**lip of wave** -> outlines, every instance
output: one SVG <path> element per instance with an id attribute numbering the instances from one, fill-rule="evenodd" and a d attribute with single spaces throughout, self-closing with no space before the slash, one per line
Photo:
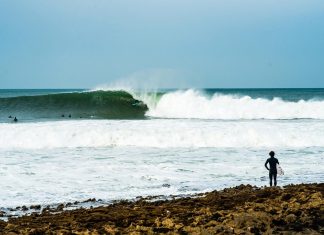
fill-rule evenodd
<path id="1" fill-rule="evenodd" d="M 281 120 L 304 119 L 324 119 L 324 101 L 311 100 L 307 101 L 301 100 L 297 102 L 285 101 L 279 98 L 274 98 L 273 100 L 269 100 L 262 98 L 258 98 L 254 99 L 248 96 L 239 97 L 231 95 L 224 95 L 216 94 L 211 97 L 208 97 L 198 91 L 192 90 L 187 90 L 185 91 L 178 91 L 164 94 L 154 105 L 149 105 L 151 109 L 145 114 L 150 117 L 163 118 L 176 118 L 199 119 L 235 120 L 253 120 L 260 119 Z M 147 103 L 151 104 L 150 100 L 146 100 Z"/>
<path id="2" fill-rule="evenodd" d="M 153 119 L 151 120 L 98 120 L 64 121 L 31 123 L 7 124 L 0 124 L 0 149 L 27 149 L 93 147 L 123 147 L 127 146 L 144 147 L 172 148 L 228 147 L 257 147 L 324 147 L 324 122 L 320 121 L 273 121 L 269 120 L 265 121 L 196 121 L 185 119 L 180 120 L 176 119 Z"/>

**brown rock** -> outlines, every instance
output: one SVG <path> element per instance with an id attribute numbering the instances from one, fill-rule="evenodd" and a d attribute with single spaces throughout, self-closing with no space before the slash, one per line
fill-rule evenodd
<path id="1" fill-rule="evenodd" d="M 63 210 L 64 204 L 60 204 L 55 210 L 49 207 L 44 208 L 43 213 L 38 215 L 34 214 L 17 218 L 9 218 L 8 222 L 0 221 L 0 234 L 6 235 L 11 233 L 18 234 L 109 234 L 157 234 L 161 233 L 178 234 L 294 234 L 319 234 L 323 233 L 324 215 L 324 202 L 323 198 L 324 184 L 286 185 L 284 189 L 276 188 L 258 188 L 243 185 L 233 188 L 196 195 L 192 198 L 188 197 L 164 201 L 158 200 L 154 202 L 155 197 L 142 198 L 135 202 L 121 201 L 110 205 L 89 209 L 79 209 L 68 211 Z"/>
<path id="2" fill-rule="evenodd" d="M 285 219 L 287 223 L 294 223 L 295 222 L 297 217 L 295 216 L 297 215 L 292 214 L 288 214 L 290 215 L 287 215 L 286 219 Z"/>

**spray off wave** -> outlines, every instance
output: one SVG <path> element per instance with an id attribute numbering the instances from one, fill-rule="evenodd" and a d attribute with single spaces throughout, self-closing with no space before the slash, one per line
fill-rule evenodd
<path id="1" fill-rule="evenodd" d="M 149 111 L 145 115 L 158 118 L 174 118 L 197 119 L 213 119 L 228 120 L 251 119 L 324 119 L 324 100 L 300 100 L 296 102 L 286 101 L 279 98 L 275 98 L 271 100 L 263 98 L 252 98 L 249 96 L 241 96 L 218 94 L 216 93 L 209 97 L 201 92 L 194 90 L 188 90 L 184 91 L 177 91 L 164 94 L 152 105 L 152 101 L 148 100 Z"/>

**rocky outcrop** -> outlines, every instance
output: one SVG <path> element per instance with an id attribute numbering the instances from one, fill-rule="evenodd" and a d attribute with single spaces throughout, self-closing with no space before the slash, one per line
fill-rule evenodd
<path id="1" fill-rule="evenodd" d="M 7 222 L 0 222 L 0 234 L 163 234 L 287 234 L 324 234 L 324 184 L 306 184 L 304 185 L 290 185 L 283 188 L 260 188 L 242 185 L 237 187 L 198 195 L 191 197 L 162 201 L 150 201 L 144 198 L 135 202 L 123 201 L 104 207 L 89 209 L 79 209 L 71 211 L 63 211 L 61 206 L 56 213 L 45 211 L 41 214 L 35 214 L 18 218 L 12 218 Z"/>

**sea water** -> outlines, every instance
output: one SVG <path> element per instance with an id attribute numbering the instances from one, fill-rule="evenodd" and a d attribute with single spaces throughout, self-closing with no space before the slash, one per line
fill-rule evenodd
<path id="1" fill-rule="evenodd" d="M 324 89 L 241 89 L 223 90 L 219 89 L 199 90 L 188 89 L 179 91 L 173 90 L 147 93 L 127 91 L 147 105 L 147 109 L 141 118 L 121 118 L 102 116 L 100 111 L 89 108 L 88 113 L 94 112 L 100 116 L 75 117 L 60 116 L 66 109 L 62 103 L 49 102 L 48 107 L 57 111 L 57 115 L 50 112 L 42 113 L 42 118 L 33 114 L 41 110 L 37 106 L 23 110 L 18 103 L 23 101 L 25 96 L 40 96 L 74 92 L 81 94 L 88 91 L 72 90 L 0 90 L 0 109 L 1 113 L 0 136 L 0 208 L 5 208 L 35 204 L 48 205 L 64 202 L 82 201 L 91 198 L 101 199 L 107 202 L 117 199 L 131 199 L 137 196 L 160 195 L 183 195 L 220 189 L 241 184 L 249 184 L 261 186 L 268 184 L 268 173 L 264 166 L 269 150 L 274 150 L 286 174 L 277 178 L 280 186 L 293 183 L 324 182 Z M 102 109 L 102 94 L 96 93 L 95 106 Z M 18 116 L 19 121 L 15 123 L 7 116 L 18 113 L 30 117 Z M 121 109 L 114 107 L 114 112 Z M 126 110 L 129 115 L 133 113 Z"/>

